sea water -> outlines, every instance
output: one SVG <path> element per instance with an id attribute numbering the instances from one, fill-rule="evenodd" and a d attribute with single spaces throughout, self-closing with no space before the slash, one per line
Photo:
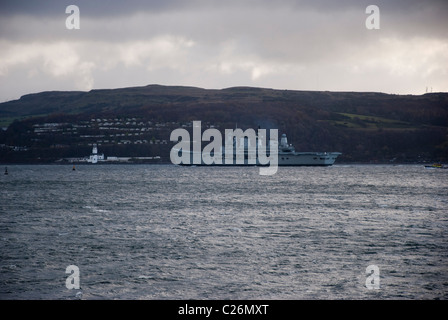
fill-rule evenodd
<path id="1" fill-rule="evenodd" d="M 183 167 L 172 165 L 98 165 L 63 166 L 61 165 L 8 165 L 8 174 L 0 176 L 0 299 L 440 299 L 448 299 L 448 169 L 427 169 L 420 165 L 335 165 L 331 167 L 281 167 L 274 176 L 260 176 L 257 167 Z M 67 266 L 75 266 L 80 271 L 75 275 L 67 271 Z M 70 276 L 79 280 L 79 287 L 73 288 Z"/>

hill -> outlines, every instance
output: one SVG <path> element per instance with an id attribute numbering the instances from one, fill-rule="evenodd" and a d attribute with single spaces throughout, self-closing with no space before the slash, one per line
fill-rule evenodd
<path id="1" fill-rule="evenodd" d="M 371 92 L 329 92 L 282 90 L 248 87 L 236 87 L 219 90 L 191 87 L 148 85 L 150 86 L 80 92 L 45 92 L 26 95 L 17 100 L 0 103 L 0 121 L 7 129 L 0 132 L 0 162 L 52 162 L 62 157 L 74 157 L 89 154 L 92 143 L 97 143 L 106 155 L 147 156 L 160 155 L 165 161 L 169 160 L 169 151 L 172 144 L 169 140 L 170 132 L 180 126 L 189 127 L 194 120 L 201 120 L 204 124 L 221 129 L 238 127 L 243 128 L 279 128 L 279 134 L 286 133 L 290 142 L 300 151 L 338 151 L 343 153 L 337 162 L 431 162 L 448 160 L 448 93 L 432 93 L 421 95 L 394 95 Z"/>

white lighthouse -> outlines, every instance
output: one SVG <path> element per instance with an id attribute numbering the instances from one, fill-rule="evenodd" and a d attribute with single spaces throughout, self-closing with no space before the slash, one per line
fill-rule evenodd
<path id="1" fill-rule="evenodd" d="M 97 144 L 93 144 L 92 153 L 89 158 L 88 161 L 89 163 L 93 163 L 94 164 L 98 162 L 99 161 L 103 161 L 104 159 L 104 154 L 98 154 Z"/>

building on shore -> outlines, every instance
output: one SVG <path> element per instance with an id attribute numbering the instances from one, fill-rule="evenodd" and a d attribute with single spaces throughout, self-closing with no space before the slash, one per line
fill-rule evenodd
<path id="1" fill-rule="evenodd" d="M 58 160 L 57 162 L 81 163 L 89 163 L 93 164 L 102 163 L 155 163 L 160 162 L 161 158 L 160 156 L 150 157 L 123 157 L 111 156 L 105 157 L 104 153 L 98 153 L 98 148 L 96 144 L 94 144 L 92 149 L 92 153 L 88 157 L 78 158 L 66 158 Z"/>
<path id="2" fill-rule="evenodd" d="M 91 154 L 87 160 L 88 163 L 92 163 L 94 164 L 99 162 L 97 161 L 104 161 L 105 159 L 104 154 L 98 154 L 98 149 L 96 144 L 94 144 L 92 149 L 92 153 Z"/>

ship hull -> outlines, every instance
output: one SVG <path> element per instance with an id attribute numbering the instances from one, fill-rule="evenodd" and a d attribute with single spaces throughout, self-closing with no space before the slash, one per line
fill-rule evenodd
<path id="1" fill-rule="evenodd" d="M 340 153 L 334 152 L 295 152 L 291 154 L 278 154 L 278 166 L 329 166 L 333 165 Z"/>
<path id="2" fill-rule="evenodd" d="M 337 158 L 342 153 L 336 152 L 295 152 L 291 153 L 278 153 L 278 166 L 330 166 L 334 164 Z M 233 159 L 225 159 L 225 156 L 218 156 L 212 157 L 213 161 L 206 163 L 202 160 L 202 156 L 198 155 L 197 159 L 201 159 L 200 163 L 193 161 L 193 152 L 190 152 L 190 160 L 185 163 L 180 163 L 180 165 L 185 165 L 189 166 L 193 165 L 202 166 L 262 166 L 257 159 L 250 161 L 247 157 L 243 157 L 242 161 L 237 161 L 237 156 L 233 156 Z M 272 163 L 268 165 L 274 165 Z"/>

